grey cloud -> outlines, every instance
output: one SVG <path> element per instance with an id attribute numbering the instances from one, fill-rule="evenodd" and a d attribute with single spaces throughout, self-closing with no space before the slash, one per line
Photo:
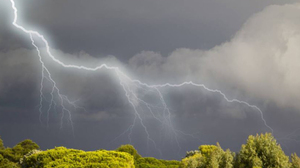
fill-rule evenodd
<path id="1" fill-rule="evenodd" d="M 232 40 L 210 50 L 178 49 L 174 51 L 167 57 L 162 56 L 161 54 L 150 51 L 145 51 L 132 57 L 129 61 L 129 67 L 132 68 L 132 74 L 142 80 L 153 83 L 176 82 L 191 80 L 207 84 L 213 88 L 218 88 L 226 90 L 229 88 L 239 88 L 237 96 L 241 93 L 246 92 L 246 97 L 258 97 L 262 99 L 269 99 L 276 102 L 280 105 L 299 108 L 295 100 L 299 99 L 293 90 L 299 86 L 293 75 L 297 72 L 297 66 L 293 64 L 297 62 L 296 51 L 293 46 L 297 44 L 297 36 L 294 36 L 299 26 L 296 21 L 297 6 L 293 5 L 286 5 L 284 6 L 275 6 L 269 7 L 262 12 L 257 14 L 246 22 L 241 30 L 236 34 Z M 121 96 L 122 89 L 116 83 L 112 85 L 114 79 L 102 73 L 100 75 L 93 73 L 71 72 L 56 65 L 47 60 L 51 66 L 55 78 L 63 89 L 65 94 L 70 96 L 74 100 L 80 99 L 79 104 L 87 106 L 91 113 L 98 113 L 99 107 L 106 111 L 108 103 L 120 109 L 124 106 L 124 97 Z M 22 49 L 20 50 L 15 50 L 9 53 L 2 53 L 2 88 L 9 75 L 13 76 L 14 80 L 32 83 L 38 88 L 36 82 L 40 76 L 36 71 L 38 63 L 36 59 L 28 59 L 28 56 L 36 55 L 35 51 Z M 95 66 L 105 62 L 112 65 L 126 67 L 113 56 L 109 56 L 102 59 L 97 59 L 83 51 L 72 54 L 68 54 L 58 50 L 52 49 L 53 53 L 61 60 L 67 63 Z M 200 106 L 196 106 L 189 104 L 177 108 L 186 111 L 192 106 L 195 110 L 189 111 L 196 111 Z M 219 114 L 227 114 L 233 116 L 234 112 L 239 110 L 230 109 L 228 113 L 224 112 Z M 184 100 L 180 100 L 182 103 L 193 102 L 187 95 Z M 29 69 L 19 71 L 19 68 L 35 66 L 35 70 Z M 240 118 L 246 117 L 241 113 L 237 113 L 235 117 Z M 19 63 L 23 67 L 10 69 L 7 67 L 14 67 Z M 122 114 L 122 110 L 117 110 L 115 113 Z M 274 54 L 276 59 L 285 61 L 274 61 Z M 101 91 L 95 91 L 101 86 Z M 292 65 L 285 68 L 287 63 Z M 19 55 L 24 55 L 20 60 Z M 236 96 L 231 94 L 232 98 Z M 267 42 L 272 38 L 271 42 Z M 180 110 L 176 111 L 180 114 Z"/>
<path id="2" fill-rule="evenodd" d="M 224 43 L 209 50 L 178 49 L 173 52 L 165 59 L 157 53 L 147 52 L 143 52 L 130 59 L 129 64 L 133 67 L 135 72 L 140 72 L 146 76 L 154 76 L 174 79 L 176 74 L 177 78 L 176 82 L 186 80 L 194 80 L 207 83 L 215 87 L 225 89 L 223 85 L 233 86 L 247 92 L 248 95 L 268 100 L 275 101 L 279 105 L 292 107 L 300 109 L 298 102 L 300 98 L 296 91 L 300 86 L 300 82 L 297 74 L 300 70 L 298 65 L 299 61 L 299 52 L 300 38 L 299 34 L 300 26 L 297 21 L 300 17 L 299 12 L 299 3 L 294 5 L 272 6 L 257 14 L 250 18 L 229 42 Z"/>
<path id="3" fill-rule="evenodd" d="M 55 63 L 43 55 L 46 53 L 42 50 L 42 54 L 45 62 L 58 86 L 61 90 L 61 93 L 69 96 L 70 100 L 74 101 L 76 100 L 79 105 L 87 108 L 89 113 L 96 113 L 100 110 L 108 110 L 108 108 L 113 106 L 116 109 L 120 108 L 124 106 L 122 94 L 122 90 L 115 81 L 115 73 L 106 70 L 94 72 L 85 72 L 67 69 L 60 66 Z M 37 52 L 35 50 L 21 49 L 17 49 L 6 52 L 0 52 L 0 101 L 1 106 L 7 106 L 11 105 L 16 107 L 35 106 L 39 105 L 39 98 L 40 82 L 42 78 L 42 67 L 38 60 Z M 72 54 L 67 54 L 57 50 L 52 50 L 55 56 L 68 64 L 79 64 L 79 62 L 83 65 L 96 66 L 104 62 L 122 68 L 121 64 L 111 55 L 104 59 L 97 59 L 83 52 Z M 50 94 L 52 87 L 51 83 L 45 79 L 43 85 L 43 92 L 44 90 L 46 100 L 50 100 Z M 112 110 L 121 115 L 122 115 L 121 110 Z M 83 113 L 85 112 L 81 109 Z"/>
<path id="4" fill-rule="evenodd" d="M 232 0 L 217 0 L 207 1 L 189 0 L 185 1 L 175 0 L 166 0 L 162 1 L 158 0 L 149 1 L 133 0 L 110 0 L 98 1 L 94 0 L 84 1 L 77 0 L 69 1 L 44 1 L 30 0 L 25 2 L 18 0 L 15 2 L 20 8 L 22 23 L 29 27 L 43 32 L 51 42 L 52 47 L 56 48 L 68 53 L 78 52 L 83 50 L 97 57 L 103 57 L 107 55 L 115 55 L 120 60 L 126 62 L 133 55 L 143 50 L 160 51 L 164 56 L 177 48 L 184 47 L 194 49 L 209 49 L 231 38 L 234 34 L 251 15 L 261 10 L 265 7 L 271 4 L 281 4 L 294 2 L 297 0 L 280 1 L 282 0 L 267 0 L 263 1 L 257 0 L 250 1 Z M 10 20 L 6 20 L 7 24 L 10 24 Z M 9 8 L 9 2 L 6 7 Z"/>

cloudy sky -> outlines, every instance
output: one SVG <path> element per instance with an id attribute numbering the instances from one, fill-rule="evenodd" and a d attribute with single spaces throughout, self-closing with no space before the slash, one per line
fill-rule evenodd
<path id="1" fill-rule="evenodd" d="M 220 94 L 209 92 L 202 88 L 189 85 L 181 87 L 166 87 L 155 90 L 124 82 L 131 92 L 130 96 L 137 113 L 126 97 L 126 91 L 122 87 L 114 71 L 102 69 L 96 72 L 84 71 L 62 67 L 50 59 L 44 49 L 45 45 L 35 36 L 36 44 L 41 50 L 43 60 L 61 93 L 76 104 L 76 108 L 68 103 L 64 103 L 69 112 L 61 110 L 59 95 L 54 92 L 54 101 L 58 106 L 51 106 L 51 93 L 53 86 L 47 77 L 42 78 L 42 67 L 35 49 L 31 44 L 29 36 L 12 26 L 13 12 L 10 1 L 0 1 L 0 135 L 6 146 L 12 147 L 17 143 L 28 138 L 38 143 L 42 149 L 64 146 L 86 150 L 114 149 L 123 144 L 132 143 L 142 155 L 166 159 L 179 159 L 184 156 L 185 151 L 197 149 L 199 145 L 220 143 L 223 148 L 238 151 L 249 135 L 271 131 L 287 154 L 294 152 L 300 153 L 300 104 L 300 79 L 297 74 L 300 70 L 300 4 L 295 0 L 254 0 L 250 1 L 242 0 L 118 0 L 82 0 L 15 0 L 19 13 L 19 24 L 29 29 L 37 30 L 44 35 L 49 42 L 51 51 L 55 57 L 67 64 L 73 64 L 93 67 L 106 63 L 112 66 L 118 66 L 129 77 L 153 85 L 167 82 L 176 84 L 188 81 L 206 85 L 208 88 L 221 90 L 230 99 L 237 99 L 245 101 L 260 108 L 263 113 L 242 103 L 228 103 Z M 163 109 L 164 103 L 168 106 L 169 112 Z M 149 106 L 145 106 L 141 101 L 149 102 Z M 41 100 L 40 91 L 42 91 L 42 108 L 40 104 Z M 159 92 L 165 98 L 162 102 Z M 43 90 L 40 83 L 43 78 Z"/>

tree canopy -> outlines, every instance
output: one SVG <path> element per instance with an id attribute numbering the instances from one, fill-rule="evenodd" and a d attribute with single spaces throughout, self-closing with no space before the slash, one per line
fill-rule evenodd
<path id="1" fill-rule="evenodd" d="M 127 144 L 128 145 L 121 145 L 118 149 L 117 147 L 116 151 L 124 152 L 128 153 L 133 156 L 135 160 L 140 159 L 138 158 L 142 158 L 141 157 L 140 153 L 139 155 L 136 149 L 131 145 Z"/>
<path id="2" fill-rule="evenodd" d="M 49 167 L 85 167 L 106 168 L 111 167 L 130 168 L 134 168 L 134 161 L 132 156 L 124 152 L 108 151 L 103 150 L 87 152 L 80 150 L 72 149 L 68 149 L 64 147 L 56 147 L 56 148 L 44 151 L 38 151 L 23 157 L 22 167 L 34 167 L 38 168 Z"/>
<path id="3" fill-rule="evenodd" d="M 218 145 L 203 145 L 199 146 L 199 151 L 189 152 L 188 151 L 186 156 L 182 161 L 182 167 L 187 168 L 207 168 L 205 167 L 214 168 L 233 168 L 233 164 L 234 154 L 229 150 L 224 151 L 221 147 L 219 143 L 216 144 Z"/>
<path id="4" fill-rule="evenodd" d="M 291 155 L 291 168 L 300 168 L 300 158 L 296 155 L 298 154 L 294 153 Z"/>
<path id="5" fill-rule="evenodd" d="M 300 168 L 300 160 L 296 153 L 291 155 L 291 159 L 287 156 L 285 154 L 275 139 L 270 133 L 263 134 L 254 136 L 250 135 L 247 140 L 246 144 L 242 144 L 240 151 L 236 154 L 228 149 L 223 151 L 220 144 L 212 145 L 200 145 L 198 150 L 189 151 L 181 161 L 171 160 L 162 160 L 151 157 L 142 157 L 132 145 L 122 145 L 115 150 L 111 151 L 104 150 L 86 151 L 74 149 L 70 149 L 63 147 L 58 147 L 44 151 L 40 150 L 38 145 L 29 139 L 22 141 L 12 148 L 5 147 L 0 137 L 0 168 L 21 168 L 64 167 L 80 167 L 115 168 L 119 167 L 128 168 L 207 168 Z"/>
<path id="6" fill-rule="evenodd" d="M 278 145 L 276 141 L 274 138 L 270 133 L 265 133 L 267 134 L 263 134 L 254 136 L 250 135 L 248 139 L 246 144 L 242 145 L 241 149 L 238 155 L 237 160 L 238 167 L 242 168 L 255 167 L 268 167 L 285 168 L 289 167 L 289 157 L 285 155 L 279 144 Z"/>
<path id="7" fill-rule="evenodd" d="M 34 142 L 31 140 L 27 139 L 19 143 L 12 148 L 5 148 L 4 150 L 0 150 L 0 154 L 1 154 L 7 159 L 13 162 L 19 162 L 20 159 L 26 154 L 31 151 L 35 149 L 39 149 L 40 147 Z"/>

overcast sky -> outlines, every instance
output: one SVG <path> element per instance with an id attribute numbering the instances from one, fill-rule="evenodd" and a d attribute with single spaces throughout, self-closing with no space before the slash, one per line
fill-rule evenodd
<path id="1" fill-rule="evenodd" d="M 131 77 L 150 84 L 177 83 L 188 81 L 204 84 L 209 88 L 222 90 L 230 99 L 240 99 L 258 107 L 262 110 L 264 119 L 258 111 L 243 104 L 229 103 L 219 94 L 209 92 L 200 87 L 186 86 L 178 88 L 164 88 L 160 90 L 171 113 L 169 118 L 176 133 L 153 117 L 148 109 L 136 104 L 151 139 L 147 139 L 146 131 L 138 119 L 134 120 L 136 115 L 114 73 L 108 70 L 101 70 L 95 73 L 64 68 L 49 59 L 46 53 L 42 52 L 43 58 L 61 92 L 82 108 L 75 109 L 69 105 L 73 127 L 68 114 L 61 120 L 62 112 L 60 107 L 48 109 L 52 87 L 50 82 L 44 78 L 42 113 L 40 113 L 40 86 L 42 74 L 42 67 L 29 37 L 12 26 L 13 14 L 9 1 L 0 1 L 0 135 L 6 146 L 12 147 L 17 143 L 28 138 L 39 144 L 42 149 L 64 146 L 86 150 L 114 149 L 123 144 L 132 143 L 142 155 L 166 159 L 179 159 L 184 156 L 186 151 L 197 149 L 199 145 L 220 143 L 224 149 L 229 148 L 234 151 L 238 151 L 249 135 L 272 131 L 265 124 L 263 120 L 274 130 L 273 134 L 287 154 L 294 152 L 300 153 L 300 104 L 300 79 L 298 75 L 300 71 L 300 4 L 295 0 L 254 0 L 250 1 L 242 0 L 106 0 L 99 1 L 93 0 L 15 0 L 19 13 L 19 24 L 42 33 L 50 43 L 52 53 L 62 61 L 78 65 L 95 66 L 104 63 L 119 67 Z M 157 94 L 138 88 L 133 92 L 155 105 L 161 106 L 162 103 Z M 165 116 L 164 111 L 153 106 L 155 116 Z M 43 50 L 44 45 L 35 37 L 38 46 Z M 134 122 L 133 132 L 127 131 Z"/>

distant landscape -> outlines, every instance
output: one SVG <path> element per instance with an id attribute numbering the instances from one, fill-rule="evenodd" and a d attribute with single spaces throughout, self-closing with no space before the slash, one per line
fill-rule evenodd
<path id="1" fill-rule="evenodd" d="M 183 168 L 300 168 L 300 160 L 296 153 L 292 154 L 290 157 L 286 155 L 274 138 L 271 133 L 267 133 L 254 136 L 250 135 L 247 140 L 247 143 L 242 145 L 240 151 L 236 153 L 231 151 L 229 149 L 223 150 L 219 143 L 215 145 L 202 145 L 197 149 L 193 151 L 188 151 L 185 156 L 183 156 L 181 161 L 173 160 L 161 160 L 150 157 L 142 157 L 132 145 L 122 145 L 115 150 L 111 151 L 101 149 L 94 151 L 86 151 L 75 149 L 70 149 L 63 147 L 55 147 L 54 149 L 40 150 L 39 145 L 29 139 L 27 139 L 17 144 L 12 148 L 6 147 L 0 137 L 0 168 L 24 168 L 61 167 L 66 167 L 115 168 L 119 167 L 130 168 Z"/>

